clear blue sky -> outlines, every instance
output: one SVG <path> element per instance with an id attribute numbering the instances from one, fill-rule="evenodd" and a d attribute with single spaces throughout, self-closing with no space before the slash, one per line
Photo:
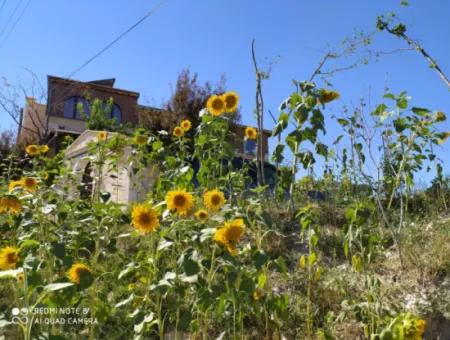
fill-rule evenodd
<path id="1" fill-rule="evenodd" d="M 255 37 L 258 57 L 263 68 L 267 59 L 272 60 L 280 56 L 278 63 L 273 67 L 271 78 L 264 83 L 264 95 L 266 107 L 276 113 L 279 103 L 293 91 L 292 79 L 301 80 L 310 76 L 327 47 L 338 47 L 343 38 L 353 35 L 354 28 L 368 32 L 374 30 L 377 15 L 395 10 L 408 26 L 408 33 L 420 41 L 437 60 L 445 71 L 450 75 L 450 23 L 448 19 L 450 1 L 444 0 L 424 1 L 412 0 L 409 7 L 400 6 L 400 0 L 367 0 L 323 1 L 280 0 L 276 1 L 236 0 L 221 1 L 217 0 L 166 0 L 160 9 L 136 29 L 92 63 L 74 76 L 75 80 L 89 80 L 116 77 L 116 86 L 141 92 L 141 104 L 159 105 L 169 97 L 179 71 L 187 66 L 198 73 L 201 81 L 217 81 L 222 73 L 226 74 L 228 88 L 240 93 L 244 124 L 255 124 L 253 116 L 255 80 L 250 50 L 251 41 Z M 47 74 L 66 76 L 156 5 L 156 1 L 82 0 L 31 0 L 30 6 L 8 39 L 0 49 L 0 75 L 15 84 L 20 78 L 24 83 L 30 80 L 25 68 L 33 70 L 45 85 Z M 380 61 L 340 74 L 333 79 L 333 84 L 342 95 L 341 100 L 331 105 L 326 115 L 339 114 L 343 105 L 353 106 L 362 97 L 370 99 L 373 106 L 380 101 L 384 87 L 388 86 L 394 93 L 405 89 L 413 98 L 413 105 L 442 110 L 450 117 L 450 92 L 421 56 L 413 52 L 404 52 L 382 57 Z M 383 32 L 377 36 L 372 49 L 388 51 L 404 47 L 405 43 Z M 17 4 L 19 0 L 6 0 L 6 4 L 0 13 L 0 32 Z M 328 119 L 328 135 L 324 141 L 331 141 L 339 133 L 332 120 Z M 449 142 L 439 153 L 447 161 L 446 170 L 450 172 Z M 1 111 L 0 129 L 9 128 L 13 123 Z M 442 130 L 450 130 L 450 121 L 441 125 Z M 272 127 L 271 119 L 266 119 L 268 129 Z M 20 9 L 29 1 L 23 0 Z M 338 65 L 345 66 L 345 60 Z"/>

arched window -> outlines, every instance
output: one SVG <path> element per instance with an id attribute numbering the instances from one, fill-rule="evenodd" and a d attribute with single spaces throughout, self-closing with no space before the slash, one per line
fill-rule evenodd
<path id="1" fill-rule="evenodd" d="M 107 118 L 114 118 L 117 125 L 121 123 L 121 109 L 119 105 L 115 103 L 114 102 L 111 106 L 110 103 L 111 102 L 103 102 L 102 105 L 102 107 L 104 111 L 106 114 Z"/>
<path id="2" fill-rule="evenodd" d="M 78 96 L 72 96 L 65 101 L 64 106 L 64 117 L 66 118 L 79 119 L 83 119 L 88 116 L 90 115 L 90 110 L 89 103 L 85 98 Z"/>
<path id="3" fill-rule="evenodd" d="M 111 118 L 115 118 L 115 120 L 117 124 L 121 123 L 121 111 L 120 107 L 116 104 L 114 102 L 111 112 Z"/>

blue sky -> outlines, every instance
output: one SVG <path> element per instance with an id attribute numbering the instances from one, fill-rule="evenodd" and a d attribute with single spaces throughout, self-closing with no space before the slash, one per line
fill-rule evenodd
<path id="1" fill-rule="evenodd" d="M 116 77 L 116 86 L 141 92 L 141 104 L 159 105 L 169 97 L 179 71 L 187 66 L 198 73 L 201 81 L 216 81 L 224 73 L 227 79 L 227 88 L 240 94 L 244 124 L 256 124 L 253 116 L 255 80 L 250 50 L 251 41 L 254 37 L 261 68 L 270 60 L 278 60 L 263 88 L 266 107 L 276 114 L 279 103 L 293 91 L 292 80 L 309 78 L 323 54 L 328 48 L 336 49 L 344 38 L 352 36 L 356 28 L 368 32 L 374 30 L 377 15 L 394 10 L 408 26 L 408 33 L 420 41 L 446 72 L 450 75 L 450 25 L 448 19 L 450 2 L 446 0 L 421 1 L 411 0 L 408 7 L 400 6 L 400 0 L 370 0 L 320 1 L 283 0 L 273 1 L 237 0 L 166 0 L 156 13 L 100 57 L 74 76 L 75 80 L 89 80 Z M 81 0 L 31 0 L 29 7 L 7 40 L 0 36 L 0 75 L 13 83 L 30 81 L 26 69 L 32 69 L 45 85 L 47 74 L 66 76 L 155 6 L 157 1 Z M 326 116 L 339 115 L 344 104 L 352 108 L 362 98 L 370 99 L 372 107 L 380 102 L 383 91 L 387 85 L 395 94 L 405 89 L 413 98 L 413 105 L 441 110 L 450 115 L 450 94 L 445 85 L 419 54 L 412 52 L 403 52 L 384 56 L 380 60 L 337 75 L 331 81 L 343 97 L 327 109 Z M 388 51 L 406 47 L 403 42 L 385 33 L 376 35 L 372 49 L 379 51 Z M 0 32 L 17 4 L 19 0 L 6 0 L 6 4 L 0 13 Z M 332 141 L 339 133 L 333 121 L 329 117 L 326 141 Z M 4 112 L 0 112 L 0 130 L 13 126 Z M 450 172 L 450 157 L 447 144 L 438 154 L 447 161 L 446 170 Z M 450 130 L 450 120 L 440 126 L 444 130 Z M 351 61 L 342 60 L 336 65 L 344 66 Z M 272 122 L 267 118 L 265 127 L 272 128 Z M 19 8 L 24 7 L 28 0 L 23 0 Z"/>

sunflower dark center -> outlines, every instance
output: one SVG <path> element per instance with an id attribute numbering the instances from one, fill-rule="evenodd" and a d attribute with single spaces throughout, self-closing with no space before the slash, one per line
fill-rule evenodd
<path id="1" fill-rule="evenodd" d="M 219 205 L 221 201 L 221 197 L 218 195 L 216 194 L 212 196 L 211 199 L 211 203 L 214 205 Z"/>
<path id="2" fill-rule="evenodd" d="M 226 103 L 228 108 L 231 108 L 235 106 L 236 102 L 236 98 L 233 96 L 228 96 L 226 99 Z"/>
<path id="3" fill-rule="evenodd" d="M 12 252 L 6 255 L 7 262 L 10 263 L 15 263 L 17 258 L 16 253 Z"/>
<path id="4" fill-rule="evenodd" d="M 185 205 L 186 201 L 186 199 L 184 195 L 179 194 L 174 197 L 174 204 L 177 206 L 181 207 Z"/>
<path id="5" fill-rule="evenodd" d="M 213 101 L 212 105 L 214 109 L 222 109 L 223 105 L 222 101 L 218 99 L 217 99 Z"/>
<path id="6" fill-rule="evenodd" d="M 147 224 L 151 222 L 151 218 L 150 214 L 146 213 L 142 213 L 141 215 L 140 213 L 139 219 L 140 223 L 145 224 Z"/>

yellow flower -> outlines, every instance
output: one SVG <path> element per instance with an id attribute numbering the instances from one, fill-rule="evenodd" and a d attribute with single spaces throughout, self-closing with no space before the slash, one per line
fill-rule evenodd
<path id="1" fill-rule="evenodd" d="M 419 336 L 422 336 L 424 334 L 426 326 L 426 321 L 422 319 L 420 319 L 415 322 L 416 331 Z"/>
<path id="2" fill-rule="evenodd" d="M 246 127 L 244 133 L 245 133 L 245 137 L 250 140 L 255 140 L 257 137 L 257 130 L 255 128 L 251 127 Z"/>
<path id="3" fill-rule="evenodd" d="M 27 190 L 27 191 L 32 192 L 36 191 L 37 185 L 37 181 L 35 178 L 29 177 L 25 177 L 21 179 L 22 186 Z"/>
<path id="4" fill-rule="evenodd" d="M 39 152 L 39 147 L 36 145 L 30 145 L 26 147 L 26 153 L 31 156 L 33 156 L 38 155 L 40 151 Z"/>
<path id="5" fill-rule="evenodd" d="M 178 138 L 183 136 L 184 134 L 184 130 L 180 127 L 178 126 L 174 128 L 173 132 L 173 136 L 178 137 Z"/>
<path id="6" fill-rule="evenodd" d="M 233 92 L 228 92 L 222 95 L 225 102 L 225 111 L 229 113 L 234 112 L 237 110 L 238 103 L 239 101 L 239 97 L 237 93 Z"/>
<path id="7" fill-rule="evenodd" d="M 245 227 L 243 219 L 236 219 L 232 221 L 224 223 L 224 225 L 217 229 L 214 235 L 214 241 L 221 245 L 225 247 L 229 253 L 233 255 L 237 255 L 236 244 L 245 232 Z"/>
<path id="8" fill-rule="evenodd" d="M 174 211 L 180 215 L 186 215 L 193 206 L 194 205 L 193 200 L 193 195 L 185 190 L 183 189 L 177 189 L 179 190 L 169 191 L 165 198 L 168 209 Z"/>
<path id="9" fill-rule="evenodd" d="M 320 91 L 319 97 L 319 101 L 323 104 L 327 103 L 339 98 L 340 96 L 340 94 L 338 92 L 324 89 Z"/>
<path id="10" fill-rule="evenodd" d="M 24 273 L 20 273 L 16 275 L 17 282 L 18 281 L 21 283 L 23 283 L 25 278 Z"/>
<path id="11" fill-rule="evenodd" d="M 19 260 L 19 249 L 17 248 L 7 246 L 7 247 L 2 248 L 0 251 L 0 270 L 5 270 L 14 269 L 16 265 L 16 264 Z"/>
<path id="12" fill-rule="evenodd" d="M 252 295 L 253 299 L 257 301 L 257 300 L 261 300 L 260 299 L 264 294 L 263 290 L 260 288 L 256 288 Z"/>
<path id="13" fill-rule="evenodd" d="M 14 214 L 18 213 L 22 210 L 22 206 L 20 202 L 17 198 L 13 197 L 7 197 L 3 198 L 0 198 L 0 213 L 6 212 L 10 212 Z"/>
<path id="14" fill-rule="evenodd" d="M 199 209 L 195 214 L 196 217 L 200 220 L 206 220 L 209 216 L 208 212 L 207 211 L 203 209 Z"/>
<path id="15" fill-rule="evenodd" d="M 135 205 L 132 211 L 132 223 L 135 228 L 144 233 L 152 232 L 158 227 L 160 223 L 159 221 L 158 214 L 150 205 L 143 204 Z"/>
<path id="16" fill-rule="evenodd" d="M 134 139 L 136 144 L 143 145 L 147 144 L 148 138 L 147 136 L 143 135 L 136 135 Z"/>
<path id="17" fill-rule="evenodd" d="M 299 260 L 298 267 L 302 269 L 304 269 L 306 266 L 306 256 L 304 255 L 302 255 Z"/>
<path id="18" fill-rule="evenodd" d="M 68 276 L 71 282 L 78 284 L 80 284 L 81 280 L 83 276 L 91 273 L 91 269 L 87 266 L 84 264 L 80 263 L 76 263 L 71 266 L 71 267 L 68 272 Z"/>
<path id="19" fill-rule="evenodd" d="M 49 149 L 48 145 L 43 145 L 39 147 L 39 152 L 43 154 L 47 153 L 49 150 Z"/>
<path id="20" fill-rule="evenodd" d="M 48 180 L 49 178 L 49 173 L 48 172 L 44 172 L 42 175 L 42 177 L 44 180 Z"/>
<path id="21" fill-rule="evenodd" d="M 215 211 L 219 210 L 224 203 L 225 202 L 225 198 L 223 192 L 215 189 L 213 190 L 207 191 L 203 196 L 204 205 L 211 211 Z"/>
<path id="22" fill-rule="evenodd" d="M 9 184 L 9 192 L 13 191 L 16 187 L 21 187 L 22 185 L 22 181 L 18 180 L 16 181 L 11 181 Z"/>
<path id="23" fill-rule="evenodd" d="M 187 120 L 183 120 L 180 124 L 181 129 L 185 132 L 189 131 L 192 127 L 192 122 L 191 124 L 190 120 L 185 119 Z"/>
<path id="24" fill-rule="evenodd" d="M 98 140 L 101 141 L 106 141 L 107 137 L 107 132 L 105 131 L 100 131 L 98 134 Z"/>
<path id="25" fill-rule="evenodd" d="M 225 102 L 223 97 L 221 96 L 213 95 L 208 99 L 207 104 L 207 108 L 209 112 L 210 113 L 215 116 L 219 116 L 222 115 L 225 110 Z"/>

